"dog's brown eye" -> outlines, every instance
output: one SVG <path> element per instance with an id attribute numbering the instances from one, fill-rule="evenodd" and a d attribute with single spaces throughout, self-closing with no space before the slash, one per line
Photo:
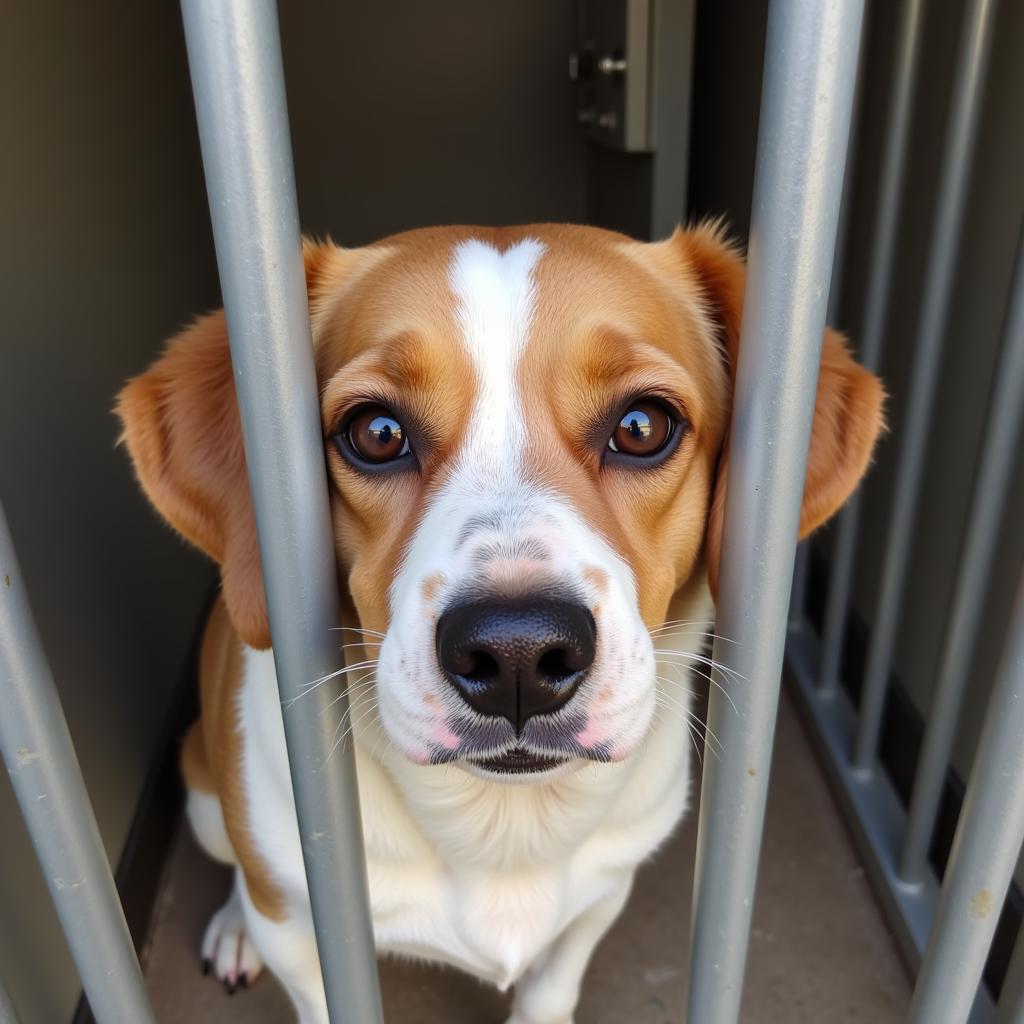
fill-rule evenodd
<path id="1" fill-rule="evenodd" d="M 665 409 L 658 403 L 651 401 L 641 401 L 636 403 L 623 415 L 608 442 L 608 447 L 613 451 L 628 455 L 641 457 L 652 456 L 660 452 L 672 437 L 674 422 Z"/>
<path id="2" fill-rule="evenodd" d="M 404 427 L 386 408 L 379 406 L 366 407 L 350 420 L 346 433 L 346 438 L 354 453 L 361 459 L 369 463 L 378 464 L 392 461 L 407 454 L 410 450 Z"/>

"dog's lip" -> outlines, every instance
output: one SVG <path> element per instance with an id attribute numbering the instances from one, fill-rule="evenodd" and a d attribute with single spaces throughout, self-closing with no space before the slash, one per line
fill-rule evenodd
<path id="1" fill-rule="evenodd" d="M 552 770 L 566 763 L 567 758 L 543 756 L 518 747 L 498 755 L 481 759 L 476 758 L 470 759 L 470 763 L 485 770 L 499 773 L 514 774 L 537 773 Z"/>

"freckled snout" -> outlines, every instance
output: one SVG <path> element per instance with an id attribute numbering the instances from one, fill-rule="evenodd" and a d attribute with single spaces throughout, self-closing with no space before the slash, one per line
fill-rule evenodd
<path id="1" fill-rule="evenodd" d="M 450 685 L 468 705 L 481 714 L 506 718 L 520 734 L 529 718 L 555 712 L 571 699 L 594 661 L 596 648 L 596 626 L 593 616 L 584 605 L 562 599 L 540 598 L 511 601 L 494 600 L 465 603 L 448 609 L 438 621 L 436 633 L 437 659 Z"/>

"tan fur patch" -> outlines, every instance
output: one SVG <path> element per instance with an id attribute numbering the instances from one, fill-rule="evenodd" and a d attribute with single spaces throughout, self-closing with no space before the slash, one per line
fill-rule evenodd
<path id="1" fill-rule="evenodd" d="M 244 738 L 239 728 L 238 705 L 242 676 L 242 644 L 232 625 L 223 599 L 218 599 L 207 623 L 200 654 L 199 672 L 201 716 L 189 732 L 182 750 L 181 766 L 187 784 L 202 791 L 215 793 L 219 797 L 226 830 L 254 905 L 265 917 L 280 921 L 284 916 L 283 896 L 267 865 L 256 848 L 253 838 L 251 813 L 245 793 L 242 765 Z"/>

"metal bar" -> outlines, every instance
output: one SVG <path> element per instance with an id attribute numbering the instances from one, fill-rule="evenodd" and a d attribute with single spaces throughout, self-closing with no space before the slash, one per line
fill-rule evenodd
<path id="1" fill-rule="evenodd" d="M 693 1024 L 735 1024 L 739 1015 L 776 714 L 789 597 L 848 139 L 863 6 L 861 0 L 823 4 L 816 0 L 773 0 L 769 14 L 748 273 L 732 425 L 717 631 L 741 643 L 715 642 L 714 658 L 747 680 L 734 688 L 728 700 L 713 686 L 708 712 L 709 730 L 720 738 L 727 755 L 705 757 L 699 826 L 688 1019 Z"/>
<path id="2" fill-rule="evenodd" d="M 866 15 L 862 21 L 847 160 L 844 175 L 826 319 L 827 323 L 834 327 L 839 326 L 839 311 L 842 301 L 849 229 L 855 184 L 854 165 L 856 160 L 860 130 L 860 109 L 864 84 L 866 57 L 864 43 L 867 19 Z M 813 539 L 809 538 L 797 545 L 790 597 L 788 621 L 794 627 L 802 622 L 805 614 Z"/>
<path id="3" fill-rule="evenodd" d="M 970 511 L 963 536 L 953 592 L 953 604 L 942 634 L 942 653 L 915 777 L 900 864 L 900 875 L 911 885 L 923 879 L 946 772 L 951 759 L 953 743 L 995 553 L 1000 522 L 1014 471 L 1018 444 L 1024 417 L 1024 232 L 1019 240 L 1010 302 L 999 361 L 995 373 L 980 462 L 977 468 Z"/>
<path id="4" fill-rule="evenodd" d="M 1024 680 L 1024 571 L 1020 573 L 1016 600 L 958 824 L 939 903 L 922 967 L 917 980 L 907 1024 L 961 1024 L 968 1019 L 1000 914 L 1024 838 Z"/>
<path id="5" fill-rule="evenodd" d="M 1024 929 L 1020 930 L 1016 940 L 1013 953 L 1003 985 L 996 1013 L 995 1024 L 1024 1024 Z"/>
<path id="6" fill-rule="evenodd" d="M 857 722 L 857 711 L 843 690 L 824 694 L 817 685 L 820 653 L 817 637 L 812 629 L 794 627 L 789 630 L 786 651 L 786 676 L 788 687 L 805 722 L 828 781 L 849 826 L 859 856 L 894 935 L 898 949 L 911 976 L 917 974 L 939 897 L 939 883 L 930 869 L 921 884 L 909 887 L 897 874 L 898 847 L 906 825 L 905 804 L 884 772 L 865 773 L 854 770 L 850 759 Z M 981 986 L 971 1024 L 991 1024 L 995 1010 L 987 990 Z"/>
<path id="7" fill-rule="evenodd" d="M 135 952 L 50 668 L 35 623 L 5 516 L 0 506 L 0 748 L 37 857 L 92 1010 L 100 1024 L 153 1021 Z"/>
<path id="8" fill-rule="evenodd" d="M 340 621 L 321 422 L 305 286 L 277 16 L 273 0 L 181 0 L 214 235 L 259 538 L 279 686 L 283 700 L 294 696 L 302 685 L 342 667 L 341 651 L 332 630 Z M 340 686 L 324 685 L 291 706 L 283 719 L 318 948 L 331 1022 L 368 1024 L 382 1019 L 352 745 L 343 745 L 326 765 L 336 715 L 322 714 L 330 703 L 343 716 L 347 706 Z"/>
<path id="9" fill-rule="evenodd" d="M 878 200 L 873 221 L 863 328 L 859 351 L 860 360 L 869 369 L 878 370 L 888 315 L 910 139 L 910 124 L 914 86 L 919 74 L 921 29 L 924 0 L 903 0 L 894 59 L 893 81 L 887 105 L 889 112 L 884 141 Z M 825 693 L 834 691 L 838 683 L 862 499 L 858 490 L 839 516 L 830 567 L 823 628 L 820 686 Z"/>
<path id="10" fill-rule="evenodd" d="M 16 1010 L 5 985 L 0 977 L 0 1024 L 19 1024 Z"/>
<path id="11" fill-rule="evenodd" d="M 875 759 L 892 657 L 899 621 L 909 555 L 946 326 L 953 292 L 959 242 L 966 211 L 968 186 L 998 0 L 969 0 L 953 91 L 952 109 L 944 145 L 930 254 L 926 271 L 922 313 L 915 346 L 906 411 L 899 427 L 901 443 L 880 588 L 867 657 L 859 728 L 853 760 L 860 771 L 871 771 Z"/>

